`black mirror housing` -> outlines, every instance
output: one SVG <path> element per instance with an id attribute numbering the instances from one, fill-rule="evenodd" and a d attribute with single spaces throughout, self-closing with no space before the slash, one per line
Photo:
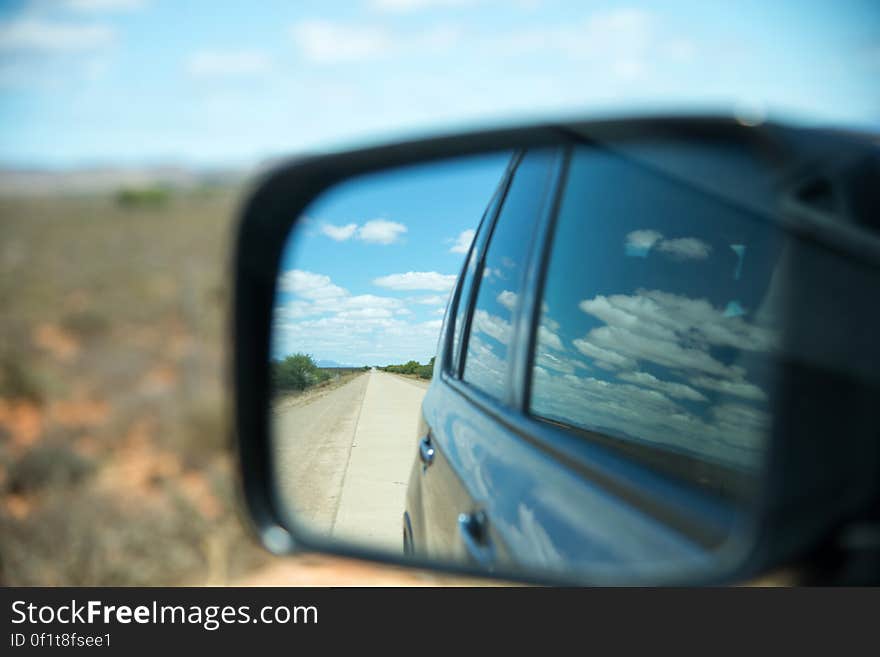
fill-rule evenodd
<path id="1" fill-rule="evenodd" d="M 289 526 L 274 487 L 270 451 L 270 349 L 271 317 L 283 244 L 294 222 L 317 197 L 335 185 L 355 177 L 400 167 L 489 152 L 599 144 L 627 150 L 632 144 L 656 143 L 689 145 L 712 139 L 755 154 L 774 165 L 776 174 L 756 196 L 768 201 L 759 207 L 789 239 L 773 281 L 783 315 L 783 364 L 772 399 L 775 415 L 751 523 L 743 529 L 743 553 L 722 570 L 646 580 L 633 576 L 620 584 L 712 584 L 744 581 L 790 565 L 817 551 L 874 550 L 866 572 L 876 581 L 880 498 L 880 427 L 875 404 L 880 397 L 880 238 L 876 190 L 880 181 L 876 138 L 767 124 L 747 126 L 728 118 L 672 117 L 528 126 L 443 136 L 293 160 L 279 166 L 259 180 L 244 207 L 235 249 L 234 347 L 235 427 L 243 494 L 253 527 L 262 543 L 275 554 L 309 550 L 388 562 L 387 554 L 320 541 Z M 491 574 L 500 578 L 555 584 L 619 583 L 598 577 L 552 574 L 530 576 L 501 570 Z M 469 575 L 487 575 L 485 570 L 460 566 L 441 567 L 427 560 L 407 559 L 407 565 Z M 816 184 L 816 166 L 822 171 L 821 183 Z"/>

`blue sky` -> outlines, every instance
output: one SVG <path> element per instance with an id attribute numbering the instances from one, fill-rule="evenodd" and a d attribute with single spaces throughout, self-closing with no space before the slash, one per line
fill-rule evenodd
<path id="1" fill-rule="evenodd" d="M 509 152 L 402 169 L 392 173 L 382 173 L 346 182 L 317 200 L 288 239 L 283 256 L 276 303 L 272 351 L 275 359 L 299 351 L 347 365 L 383 365 L 414 360 L 426 363 L 434 353 L 447 300 L 476 227 L 509 162 Z"/>
<path id="2" fill-rule="evenodd" d="M 469 124 L 488 124 L 543 116 L 742 109 L 800 121 L 879 127 L 880 114 L 880 4 L 874 0 L 694 2 L 564 2 L 552 0 L 398 0 L 215 2 L 204 0 L 8 0 L 0 3 L 0 165 L 54 167 L 105 164 L 178 163 L 204 165 L 249 165 L 263 158 Z"/>
<path id="3" fill-rule="evenodd" d="M 630 115 L 668 111 L 741 113 L 804 122 L 880 129 L 880 4 L 874 0 L 740 0 L 734 3 L 684 1 L 644 2 L 533 0 L 394 0 L 221 2 L 212 0 L 0 0 L 0 167 L 65 168 L 83 166 L 171 164 L 218 167 L 251 167 L 265 159 L 453 128 L 552 117 Z M 356 364 L 428 359 L 434 350 L 442 308 L 463 257 L 463 251 L 500 175 L 503 158 L 447 170 L 430 181 L 422 171 L 348 187 L 312 209 L 283 269 L 276 354 L 303 349 L 321 358 Z"/>

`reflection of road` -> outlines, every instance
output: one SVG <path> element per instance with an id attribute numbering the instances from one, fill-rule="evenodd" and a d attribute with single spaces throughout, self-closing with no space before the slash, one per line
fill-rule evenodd
<path id="1" fill-rule="evenodd" d="M 348 538 L 359 543 L 369 541 L 375 545 L 401 550 L 401 521 L 409 472 L 417 446 L 416 436 L 418 413 L 427 384 L 377 371 L 372 371 L 336 389 L 315 398 L 277 412 L 274 417 L 277 469 L 281 493 L 307 527 L 323 534 L 330 532 L 340 539 Z"/>

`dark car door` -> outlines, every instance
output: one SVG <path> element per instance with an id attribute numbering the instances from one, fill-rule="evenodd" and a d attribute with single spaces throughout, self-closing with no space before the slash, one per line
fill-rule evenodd
<path id="1" fill-rule="evenodd" d="M 423 463 L 413 472 L 421 497 L 413 531 L 416 545 L 421 544 L 431 555 L 462 557 L 489 567 L 505 548 L 487 534 L 492 524 L 485 516 L 488 489 L 473 466 L 480 461 L 485 442 L 504 430 L 502 424 L 488 418 L 484 404 L 509 409 L 516 375 L 513 369 L 521 305 L 539 226 L 549 211 L 560 168 L 561 152 L 556 149 L 531 152 L 517 160 L 501 192 L 492 203 L 470 254 L 445 325 L 448 341 L 441 347 L 440 362 L 444 372 L 431 387 L 423 403 L 424 433 L 432 451 L 430 465 Z M 461 383 L 467 388 L 467 395 L 461 394 Z"/>

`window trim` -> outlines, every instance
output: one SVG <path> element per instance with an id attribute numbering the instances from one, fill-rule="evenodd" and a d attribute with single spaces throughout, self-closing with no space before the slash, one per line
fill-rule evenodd
<path id="1" fill-rule="evenodd" d="M 527 287 L 537 265 L 536 261 L 543 253 L 543 242 L 546 236 L 547 224 L 551 212 L 556 210 L 556 203 L 566 149 L 562 147 L 554 147 L 552 151 L 553 158 L 547 168 L 547 177 L 545 195 L 534 222 L 531 247 L 527 250 L 524 276 L 521 291 L 524 299 L 534 297 L 534 292 Z M 482 243 L 475 274 L 466 308 L 462 336 L 459 345 L 457 379 L 470 389 L 476 390 L 486 397 L 490 396 L 464 381 L 463 377 L 472 321 L 481 283 L 485 259 L 501 214 L 504 208 L 513 178 L 523 159 L 529 152 L 542 149 L 530 149 L 518 152 L 516 163 L 510 168 L 503 197 L 494 215 L 491 227 Z M 504 388 L 504 399 L 499 400 L 502 406 L 522 411 L 522 373 L 523 361 L 522 344 L 530 341 L 533 328 L 528 326 L 527 303 L 520 303 L 516 313 L 512 315 L 511 322 L 514 329 L 510 349 L 510 363 Z"/>
<path id="2" fill-rule="evenodd" d="M 450 303 L 450 312 L 447 313 L 445 331 L 443 335 L 443 353 L 441 373 L 460 380 L 463 369 L 463 346 L 467 340 L 470 314 L 474 296 L 474 287 L 472 282 L 469 298 L 460 306 L 459 301 L 463 290 L 468 264 L 473 253 L 477 254 L 475 281 L 480 270 L 479 264 L 483 261 L 490 236 L 494 229 L 494 225 L 506 198 L 512 176 L 522 156 L 522 151 L 516 151 L 512 156 L 504 173 L 484 212 L 473 241 L 464 259 Z M 459 311 L 463 311 L 460 339 L 456 349 L 455 340 L 455 325 Z M 497 198 L 498 203 L 494 211 L 490 211 Z"/>
<path id="3" fill-rule="evenodd" d="M 548 193 L 548 203 L 538 223 L 524 284 L 525 294 L 519 309 L 518 332 L 514 338 L 521 338 L 515 344 L 514 368 L 516 377 L 513 381 L 513 406 L 524 415 L 528 415 L 534 359 L 534 349 L 540 324 L 544 287 L 561 202 L 568 180 L 573 147 L 568 146 L 560 150 L 551 188 Z"/>

